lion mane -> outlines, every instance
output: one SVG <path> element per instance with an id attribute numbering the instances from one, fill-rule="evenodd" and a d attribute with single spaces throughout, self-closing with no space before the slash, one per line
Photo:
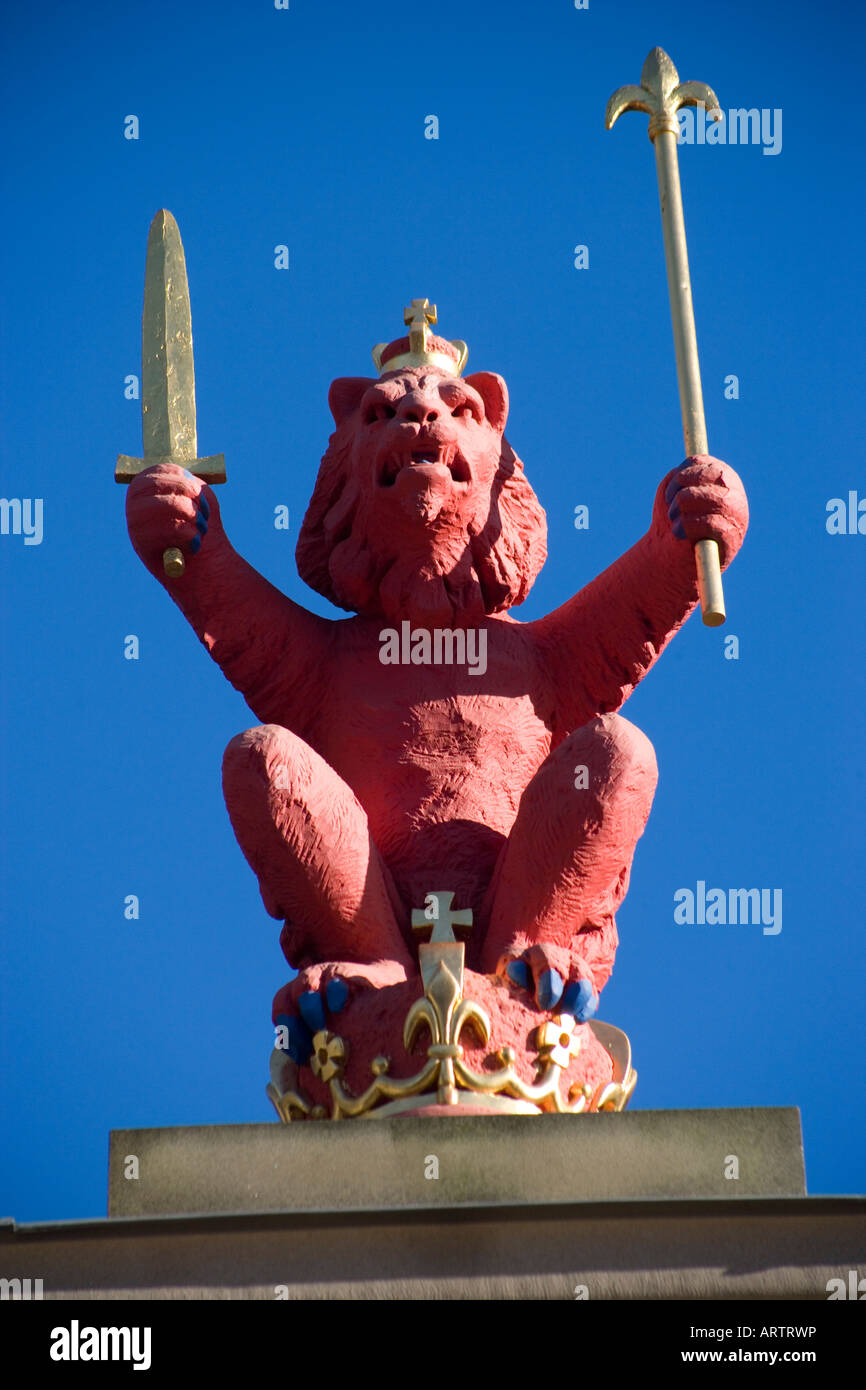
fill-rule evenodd
<path id="1" fill-rule="evenodd" d="M 467 527 L 459 560 L 421 571 L 416 564 L 407 565 L 401 574 L 399 565 L 376 544 L 371 498 L 365 496 L 352 457 L 358 420 L 351 416 L 334 431 L 322 460 L 295 550 L 299 576 L 313 589 L 339 607 L 362 616 L 440 620 L 447 611 L 456 620 L 498 613 L 524 601 L 546 558 L 546 515 L 524 472 L 524 466 L 503 435 L 493 437 L 500 454 L 489 495 L 486 520 Z"/>

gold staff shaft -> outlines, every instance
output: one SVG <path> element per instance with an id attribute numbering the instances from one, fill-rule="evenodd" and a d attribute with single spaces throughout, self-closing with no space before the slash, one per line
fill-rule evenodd
<path id="1" fill-rule="evenodd" d="M 641 85 L 620 88 L 608 100 L 605 123 L 608 130 L 625 110 L 640 110 L 650 115 L 649 134 L 655 153 L 684 440 L 687 456 L 706 454 L 708 450 L 678 165 L 676 112 L 680 106 L 702 104 L 717 120 L 720 114 L 716 94 L 705 84 L 691 81 L 680 84 L 676 68 L 666 53 L 657 47 L 647 57 L 641 75 Z M 718 626 L 726 620 L 718 544 L 709 538 L 695 544 L 695 558 L 703 622 L 709 626 Z"/>
<path id="2" fill-rule="evenodd" d="M 655 152 L 682 421 L 686 456 L 705 455 L 708 447 L 679 176 L 676 137 L 670 130 L 660 130 L 653 141 Z M 713 539 L 698 541 L 694 549 L 703 623 L 709 626 L 722 625 L 726 616 L 718 545 Z"/>

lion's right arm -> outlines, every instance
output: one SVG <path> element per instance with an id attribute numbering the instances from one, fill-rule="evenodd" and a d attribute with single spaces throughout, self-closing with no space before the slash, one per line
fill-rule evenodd
<path id="1" fill-rule="evenodd" d="M 234 688 L 238 690 L 261 723 L 277 723 L 302 734 L 320 705 L 323 693 L 321 674 L 333 624 L 293 602 L 229 547 L 229 554 L 200 556 L 201 568 L 191 562 L 180 579 L 164 581 L 166 589 Z"/>
<path id="2" fill-rule="evenodd" d="M 321 704 L 325 660 L 334 624 L 307 611 L 273 586 L 234 550 L 222 526 L 218 502 L 212 489 L 176 465 L 159 465 L 143 472 L 131 483 L 127 496 L 127 521 L 133 546 L 147 568 L 162 585 L 189 622 L 208 651 L 262 723 L 279 723 L 300 734 Z M 186 560 L 184 573 L 175 579 L 166 576 L 162 562 L 164 548 L 172 544 L 180 547 Z"/>

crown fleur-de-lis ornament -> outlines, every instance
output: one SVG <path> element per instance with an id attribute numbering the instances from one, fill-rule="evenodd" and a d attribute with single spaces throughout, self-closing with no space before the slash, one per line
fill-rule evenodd
<path id="1" fill-rule="evenodd" d="M 643 65 L 640 86 L 627 85 L 614 92 L 606 105 L 605 126 L 609 130 L 624 111 L 637 110 L 650 115 L 648 133 L 655 151 L 685 448 L 689 457 L 708 453 L 707 438 L 696 338 L 677 155 L 678 123 L 676 113 L 682 106 L 702 104 L 715 121 L 722 117 L 716 93 L 705 83 L 693 81 L 680 82 L 678 72 L 670 57 L 658 46 L 649 53 Z M 726 620 L 718 546 L 716 540 L 704 539 L 695 544 L 695 557 L 703 621 L 707 626 L 718 626 Z"/>

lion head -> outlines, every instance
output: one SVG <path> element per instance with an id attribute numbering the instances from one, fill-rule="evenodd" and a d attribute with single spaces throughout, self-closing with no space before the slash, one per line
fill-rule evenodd
<path id="1" fill-rule="evenodd" d="M 472 622 L 523 601 L 546 558 L 546 518 L 520 462 L 503 435 L 509 403 L 505 382 L 500 376 L 482 371 L 463 379 L 428 365 L 394 371 L 378 378 L 339 378 L 330 387 L 329 404 L 337 426 L 323 458 L 295 552 L 300 575 L 310 586 L 340 607 L 369 617 L 383 616 L 394 622 L 407 618 L 423 625 Z"/>

